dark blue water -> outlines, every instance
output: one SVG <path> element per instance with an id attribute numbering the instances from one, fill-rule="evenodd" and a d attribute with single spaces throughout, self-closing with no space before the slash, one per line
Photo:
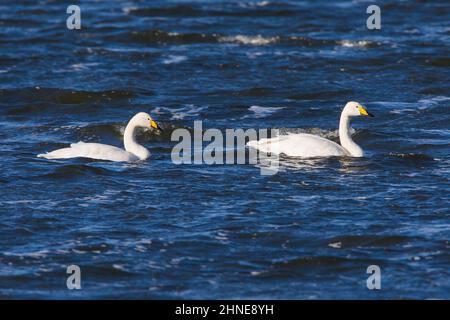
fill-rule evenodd
<path id="1" fill-rule="evenodd" d="M 450 7 L 447 1 L 380 1 L 383 29 L 370 32 L 366 27 L 366 1 L 195 1 L 81 1 L 82 30 L 66 29 L 66 4 L 59 1 L 2 1 L 0 7 L 0 298 L 282 298 L 286 299 L 357 298 L 450 298 L 450 212 L 449 207 L 450 151 Z M 174 165 L 171 160 L 171 132 L 177 128 L 193 128 L 193 120 L 203 120 L 203 128 L 279 128 L 287 132 L 313 132 L 337 141 L 338 118 L 343 105 L 353 99 L 365 105 L 377 117 L 354 121 L 355 140 L 368 153 L 364 159 L 336 158 L 314 161 L 282 158 L 279 174 L 263 177 L 256 165 Z M 78 159 L 49 161 L 35 156 L 80 140 L 122 146 L 122 131 L 129 118 L 139 111 L 149 112 L 166 129 L 163 134 L 144 132 L 138 139 L 153 153 L 149 161 L 128 164 Z M 366 288 L 366 268 L 373 263 L 381 267 L 381 290 L 371 291 Z M 82 268 L 82 290 L 68 290 L 66 268 L 73 263 Z"/>

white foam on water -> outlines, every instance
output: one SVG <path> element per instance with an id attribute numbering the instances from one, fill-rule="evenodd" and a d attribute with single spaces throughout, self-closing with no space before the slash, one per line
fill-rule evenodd
<path id="1" fill-rule="evenodd" d="M 247 8 L 258 7 L 263 7 L 273 4 L 269 1 L 260 1 L 258 2 L 240 2 L 239 5 L 241 7 Z"/>
<path id="2" fill-rule="evenodd" d="M 421 132 L 429 133 L 431 134 L 435 134 L 439 135 L 446 136 L 450 137 L 450 130 L 448 129 L 420 129 Z"/>
<path id="3" fill-rule="evenodd" d="M 128 7 L 123 7 L 122 9 L 122 13 L 123 11 L 125 15 L 127 15 L 132 11 L 134 11 L 138 9 L 138 7 L 132 6 Z"/>
<path id="4" fill-rule="evenodd" d="M 426 98 L 419 100 L 417 103 L 426 108 L 429 107 L 437 106 L 436 105 L 442 102 L 449 101 L 450 99 L 450 97 L 444 96 L 433 96 L 435 97 Z"/>
<path id="5" fill-rule="evenodd" d="M 254 114 L 251 116 L 247 115 L 243 117 L 245 118 L 250 118 L 248 117 L 259 118 L 263 118 L 271 115 L 285 108 L 283 107 L 265 107 L 254 105 L 250 107 L 249 108 L 248 110 L 253 112 Z"/>
<path id="6" fill-rule="evenodd" d="M 367 47 L 372 44 L 372 42 L 364 40 L 353 41 L 351 40 L 342 40 L 337 43 L 343 47 L 352 48 L 356 47 L 357 48 L 363 48 Z"/>
<path id="7" fill-rule="evenodd" d="M 254 59 L 265 54 L 264 52 L 246 52 L 246 54 L 249 58 Z"/>
<path id="8" fill-rule="evenodd" d="M 112 267 L 117 270 L 123 271 L 127 271 L 126 267 L 123 265 L 117 264 L 113 264 Z"/>
<path id="9" fill-rule="evenodd" d="M 75 64 L 72 64 L 70 67 L 71 69 L 76 71 L 85 70 L 89 69 L 89 67 L 96 66 L 100 65 L 98 64 L 100 63 L 79 63 Z"/>
<path id="10" fill-rule="evenodd" d="M 221 42 L 227 42 L 243 44 L 250 45 L 266 45 L 274 43 L 278 41 L 280 37 L 262 37 L 261 35 L 253 36 L 239 35 L 235 35 L 237 36 L 228 36 L 220 37 L 219 40 Z"/>
<path id="11" fill-rule="evenodd" d="M 328 246 L 332 248 L 339 249 L 342 247 L 342 243 L 341 242 L 338 242 L 334 243 L 329 243 Z"/>
<path id="12" fill-rule="evenodd" d="M 394 114 L 408 113 L 412 113 L 428 109 L 428 108 L 437 106 L 441 103 L 450 100 L 450 97 L 444 96 L 436 96 L 428 98 L 421 99 L 416 102 L 407 102 L 385 101 L 381 101 L 371 102 L 371 104 L 378 105 L 389 108 L 394 108 L 388 112 Z"/>
<path id="13" fill-rule="evenodd" d="M 23 257 L 39 259 L 40 258 L 45 258 L 50 252 L 50 251 L 46 249 L 41 249 L 43 250 L 40 250 L 32 252 L 24 252 L 20 253 L 12 252 L 5 252 L 3 253 L 6 257 L 7 256 Z"/>
<path id="14" fill-rule="evenodd" d="M 206 107 L 197 106 L 192 104 L 188 104 L 178 108 L 158 107 L 153 110 L 154 115 L 155 114 L 160 114 L 169 113 L 172 115 L 170 119 L 173 120 L 182 120 L 186 118 L 194 117 L 198 117 L 201 111 L 202 112 L 205 108 Z"/>
<path id="15" fill-rule="evenodd" d="M 177 64 L 186 60 L 187 60 L 187 57 L 185 56 L 169 55 L 167 58 L 163 59 L 162 63 L 168 65 L 173 64 Z"/>
<path id="16" fill-rule="evenodd" d="M 372 105 L 378 105 L 383 107 L 384 108 L 391 108 L 393 109 L 388 112 L 392 114 L 409 113 L 417 112 L 418 108 L 417 107 L 417 103 L 415 102 L 406 102 L 386 101 L 374 101 L 376 102 L 371 102 Z"/>

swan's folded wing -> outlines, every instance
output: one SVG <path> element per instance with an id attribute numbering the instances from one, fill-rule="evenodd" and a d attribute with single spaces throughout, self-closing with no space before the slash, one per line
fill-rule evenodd
<path id="1" fill-rule="evenodd" d="M 347 154 L 344 148 L 338 144 L 332 141 L 322 137 L 314 135 L 308 134 L 293 134 L 291 138 L 284 141 L 282 146 L 283 152 L 287 155 L 296 156 L 308 158 L 318 157 L 339 156 L 343 156 Z"/>
<path id="2" fill-rule="evenodd" d="M 74 147 L 80 146 L 86 144 L 85 142 L 81 141 L 80 141 L 76 143 L 73 143 L 69 146 L 72 148 L 76 148 Z"/>
<path id="3" fill-rule="evenodd" d="M 346 151 L 341 146 L 334 142 L 321 137 L 309 134 L 290 134 L 286 135 L 283 135 L 267 139 L 262 139 L 258 141 L 250 141 L 247 145 L 264 152 L 272 152 L 278 154 L 284 154 L 288 156 L 311 158 L 313 157 L 332 156 L 337 156 L 346 155 Z"/>

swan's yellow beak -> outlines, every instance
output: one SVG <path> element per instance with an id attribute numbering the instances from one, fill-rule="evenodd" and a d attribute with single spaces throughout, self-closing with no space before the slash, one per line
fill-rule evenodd
<path id="1" fill-rule="evenodd" d="M 153 120 L 150 120 L 150 125 L 151 127 L 160 131 L 163 131 L 159 125 Z"/>
<path id="2" fill-rule="evenodd" d="M 367 111 L 364 107 L 360 105 L 358 108 L 359 111 L 361 115 L 365 116 L 374 117 L 374 115 Z"/>

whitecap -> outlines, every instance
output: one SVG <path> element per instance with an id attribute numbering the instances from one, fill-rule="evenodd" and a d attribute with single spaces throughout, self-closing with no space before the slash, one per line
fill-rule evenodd
<path id="1" fill-rule="evenodd" d="M 6 256 L 13 256 L 18 257 L 33 258 L 38 259 L 42 258 L 46 258 L 47 256 L 50 252 L 48 249 L 44 249 L 40 250 L 32 252 L 23 252 L 19 253 L 15 252 L 4 252 L 3 254 Z"/>
<path id="2" fill-rule="evenodd" d="M 227 42 L 243 44 L 250 45 L 265 45 L 277 42 L 279 39 L 279 37 L 262 37 L 261 35 L 253 36 L 237 35 L 235 36 L 228 36 L 220 37 L 219 40 L 221 42 Z"/>
<path id="3" fill-rule="evenodd" d="M 395 109 L 390 111 L 389 113 L 394 114 L 412 113 L 419 111 L 417 109 L 409 108 L 403 108 L 401 109 Z"/>
<path id="4" fill-rule="evenodd" d="M 372 43 L 373 42 L 362 40 L 354 41 L 348 40 L 342 40 L 337 43 L 343 47 L 354 48 L 352 47 L 363 48 L 370 46 Z"/>
<path id="5" fill-rule="evenodd" d="M 187 60 L 187 57 L 185 56 L 169 55 L 167 58 L 163 59 L 162 63 L 168 65 L 173 64 L 177 64 L 186 60 Z"/>
<path id="6" fill-rule="evenodd" d="M 126 272 L 127 270 L 125 266 L 120 264 L 113 264 L 112 267 L 117 270 Z"/>
<path id="7" fill-rule="evenodd" d="M 420 129 L 421 132 L 429 133 L 431 134 L 435 134 L 443 136 L 447 136 L 450 137 L 450 130 L 448 129 Z"/>
<path id="8" fill-rule="evenodd" d="M 186 118 L 195 117 L 197 117 L 201 111 L 202 112 L 205 108 L 206 107 L 202 107 L 191 104 L 187 104 L 189 105 L 185 105 L 178 108 L 158 107 L 153 110 L 153 113 L 159 115 L 167 113 L 171 113 L 171 120 L 182 120 Z"/>
<path id="9" fill-rule="evenodd" d="M 342 247 L 342 243 L 341 242 L 338 242 L 334 243 L 329 243 L 328 246 L 332 248 L 339 249 Z"/>
<path id="10" fill-rule="evenodd" d="M 76 63 L 78 64 L 73 64 L 69 67 L 73 70 L 79 71 L 82 70 L 86 70 L 93 66 L 97 66 L 100 64 L 98 63 Z"/>
<path id="11" fill-rule="evenodd" d="M 122 13 L 123 11 L 125 15 L 127 15 L 132 11 L 134 11 L 138 9 L 138 7 L 132 6 L 128 7 L 123 7 L 122 9 Z"/>
<path id="12" fill-rule="evenodd" d="M 392 114 L 411 113 L 420 112 L 420 110 L 425 110 L 431 107 L 437 106 L 440 103 L 450 100 L 450 97 L 444 96 L 433 96 L 435 97 L 425 98 L 420 100 L 416 102 L 408 102 L 386 101 L 381 101 L 371 102 L 371 104 L 394 108 L 388 112 Z"/>
<path id="13" fill-rule="evenodd" d="M 253 2 L 241 2 L 240 1 L 239 6 L 246 8 L 259 7 L 263 7 L 271 5 L 272 3 L 269 1 L 263 0 L 265 1 Z"/>
<path id="14" fill-rule="evenodd" d="M 450 100 L 450 97 L 444 96 L 434 96 L 434 97 L 422 99 L 417 102 L 424 107 L 431 107 L 436 105 L 439 103 Z"/>
<path id="15" fill-rule="evenodd" d="M 284 109 L 284 107 L 265 107 L 254 105 L 247 110 L 254 112 L 253 113 L 255 114 L 251 116 L 248 115 L 243 118 L 247 118 L 252 117 L 257 118 L 263 118 L 268 116 L 281 110 L 282 109 Z"/>

